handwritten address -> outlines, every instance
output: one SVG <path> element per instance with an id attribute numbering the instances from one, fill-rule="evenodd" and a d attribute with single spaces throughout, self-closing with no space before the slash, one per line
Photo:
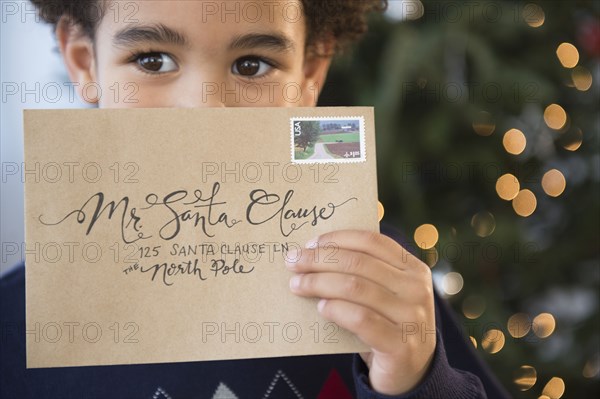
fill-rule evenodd
<path id="1" fill-rule="evenodd" d="M 159 235 L 162 240 L 172 240 L 178 236 L 184 224 L 190 224 L 208 238 L 214 237 L 214 226 L 224 226 L 230 229 L 243 222 L 258 226 L 269 223 L 277 223 L 282 236 L 288 237 L 294 232 L 308 225 L 316 226 L 320 220 L 327 220 L 334 216 L 337 209 L 352 201 L 358 201 L 357 197 L 351 197 L 337 204 L 329 202 L 323 205 L 293 205 L 294 190 L 290 189 L 284 194 L 270 193 L 263 189 L 254 189 L 249 194 L 249 200 L 242 218 L 231 217 L 225 210 L 227 202 L 219 198 L 220 184 L 215 181 L 210 192 L 206 193 L 198 189 L 193 191 L 183 190 L 176 190 L 161 197 L 153 192 L 145 196 L 145 203 L 140 207 L 132 206 L 130 198 L 126 195 L 118 200 L 108 200 L 103 192 L 95 193 L 78 208 L 68 211 L 63 217 L 56 220 L 42 214 L 38 219 L 43 224 L 49 226 L 62 224 L 73 220 L 77 223 L 84 226 L 86 235 L 90 235 L 96 226 L 103 221 L 117 219 L 120 223 L 121 238 L 124 243 L 132 243 Z M 168 211 L 164 223 L 158 227 L 158 231 L 149 233 L 144 228 L 142 213 L 158 209 Z M 266 208 L 268 216 L 264 216 L 264 212 L 260 211 Z"/>
<path id="2" fill-rule="evenodd" d="M 251 273 L 254 269 L 253 263 L 241 255 L 265 251 L 265 243 L 231 247 L 225 244 L 218 247 L 205 242 L 216 236 L 217 228 L 234 229 L 242 223 L 252 226 L 275 224 L 282 237 L 287 238 L 300 229 L 310 226 L 317 226 L 319 222 L 334 217 L 338 209 L 349 203 L 358 201 L 357 197 L 350 197 L 338 203 L 328 202 L 321 204 L 300 204 L 294 197 L 295 191 L 291 189 L 281 193 L 271 192 L 261 188 L 251 190 L 241 210 L 231 210 L 223 194 L 219 183 L 215 182 L 209 190 L 176 190 L 163 195 L 148 193 L 141 204 L 134 204 L 129 196 L 111 199 L 103 192 L 94 193 L 79 206 L 57 216 L 40 214 L 38 219 L 41 224 L 48 226 L 67 224 L 81 225 L 86 236 L 91 236 L 102 224 L 117 223 L 123 243 L 136 245 L 141 252 L 135 264 L 127 266 L 123 271 L 126 275 L 133 272 L 148 274 L 152 281 L 159 281 L 170 287 L 178 275 L 205 281 L 211 276 L 238 275 Z M 183 245 L 176 240 L 184 229 L 191 227 L 199 236 L 194 235 L 195 245 Z M 169 245 L 168 260 L 164 258 L 160 245 L 148 246 L 143 241 L 153 238 Z M 273 246 L 272 251 L 287 253 L 287 244 Z M 196 256 L 199 250 L 203 257 Z M 152 212 L 152 222 L 148 221 Z"/>

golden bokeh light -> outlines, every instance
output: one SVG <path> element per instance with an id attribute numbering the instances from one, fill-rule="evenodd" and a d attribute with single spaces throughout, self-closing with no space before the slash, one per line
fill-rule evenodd
<path id="1" fill-rule="evenodd" d="M 430 268 L 433 268 L 437 263 L 439 259 L 439 255 L 437 249 L 435 248 L 431 248 L 427 250 L 424 250 L 422 254 L 422 258 L 423 262 L 427 264 Z"/>
<path id="2" fill-rule="evenodd" d="M 526 217 L 530 216 L 535 210 L 537 206 L 537 201 L 535 195 L 529 189 L 524 189 L 519 192 L 512 202 L 513 209 L 519 216 Z"/>
<path id="3" fill-rule="evenodd" d="M 455 295 L 461 291 L 464 285 L 464 281 L 462 275 L 456 272 L 449 272 L 443 277 L 442 282 L 442 287 L 444 291 L 447 295 Z"/>
<path id="4" fill-rule="evenodd" d="M 532 322 L 530 318 L 527 314 L 523 313 L 516 313 L 509 318 L 507 324 L 507 329 L 510 335 L 514 338 L 521 338 L 527 335 L 531 329 Z"/>
<path id="5" fill-rule="evenodd" d="M 495 130 L 495 123 L 490 113 L 485 111 L 481 111 L 474 120 L 472 125 L 474 130 L 478 135 L 483 136 L 490 136 Z"/>
<path id="6" fill-rule="evenodd" d="M 570 43 L 564 42 L 557 47 L 556 54 L 561 64 L 566 68 L 574 68 L 579 61 L 579 53 L 576 47 Z"/>
<path id="7" fill-rule="evenodd" d="M 551 169 L 544 174 L 542 178 L 542 188 L 546 194 L 552 197 L 557 197 L 561 195 L 564 191 L 566 186 L 566 180 L 563 174 L 559 170 L 555 169 Z"/>
<path id="8" fill-rule="evenodd" d="M 503 145 L 506 151 L 511 154 L 516 155 L 521 154 L 524 150 L 526 146 L 526 139 L 524 134 L 519 130 L 514 128 L 509 130 L 504 134 L 503 139 Z"/>
<path id="9" fill-rule="evenodd" d="M 593 80 L 592 75 L 589 70 L 582 66 L 576 66 L 572 71 L 571 75 L 574 86 L 580 91 L 587 91 L 592 85 Z"/>
<path id="10" fill-rule="evenodd" d="M 558 141 L 561 146 L 567 150 L 571 151 L 575 151 L 580 148 L 583 140 L 583 135 L 582 131 L 578 128 L 574 128 L 563 134 L 561 136 Z"/>
<path id="11" fill-rule="evenodd" d="M 464 299 L 462 305 L 462 311 L 466 318 L 471 319 L 476 319 L 482 315 L 485 310 L 486 306 L 484 298 L 478 295 L 471 295 Z"/>
<path id="12" fill-rule="evenodd" d="M 501 330 L 495 329 L 490 329 L 484 333 L 481 339 L 481 347 L 487 352 L 491 354 L 498 353 L 504 346 L 505 342 L 505 338 L 504 334 Z"/>
<path id="13" fill-rule="evenodd" d="M 554 317 L 549 313 L 542 313 L 533 318 L 532 328 L 535 335 L 541 338 L 546 338 L 550 336 L 555 330 L 556 324 Z"/>
<path id="14" fill-rule="evenodd" d="M 490 236 L 494 232 L 496 225 L 494 216 L 489 212 L 483 211 L 474 215 L 471 220 L 471 226 L 474 230 L 476 235 L 483 238 Z"/>
<path id="15" fill-rule="evenodd" d="M 532 3 L 528 3 L 523 7 L 522 16 L 524 20 L 530 27 L 537 28 L 543 25 L 545 20 L 545 14 L 543 10 L 539 5 Z"/>
<path id="16" fill-rule="evenodd" d="M 475 338 L 473 336 L 469 336 L 470 339 L 474 347 L 477 348 L 477 342 Z"/>
<path id="17" fill-rule="evenodd" d="M 537 380 L 537 373 L 535 368 L 531 366 L 527 365 L 522 365 L 519 369 L 515 371 L 513 380 L 516 385 L 520 391 L 526 391 L 530 389 L 530 388 L 534 386 Z"/>
<path id="18" fill-rule="evenodd" d="M 563 128 L 567 121 L 567 115 L 564 109 L 560 105 L 556 104 L 551 104 L 546 107 L 544 114 L 544 119 L 548 127 L 555 130 L 559 130 Z"/>
<path id="19" fill-rule="evenodd" d="M 585 378 L 595 378 L 599 376 L 600 374 L 600 359 L 597 355 L 596 357 L 587 361 L 584 366 L 582 373 Z"/>
<path id="20" fill-rule="evenodd" d="M 542 394 L 552 399 L 557 399 L 561 398 L 565 391 L 565 384 L 562 378 L 557 377 L 553 377 L 548 382 L 543 389 Z"/>
<path id="21" fill-rule="evenodd" d="M 380 222 L 383 218 L 384 214 L 385 213 L 383 204 L 379 201 L 378 202 L 377 207 L 378 215 L 378 219 Z"/>
<path id="22" fill-rule="evenodd" d="M 414 239 L 416 244 L 422 249 L 429 249 L 435 246 L 439 238 L 438 230 L 433 225 L 429 224 L 423 224 L 416 229 L 414 235 Z"/>
<path id="23" fill-rule="evenodd" d="M 515 198 L 519 192 L 520 186 L 518 179 L 514 175 L 507 173 L 502 176 L 497 180 L 496 185 L 496 190 L 498 195 L 501 199 L 509 201 Z"/>

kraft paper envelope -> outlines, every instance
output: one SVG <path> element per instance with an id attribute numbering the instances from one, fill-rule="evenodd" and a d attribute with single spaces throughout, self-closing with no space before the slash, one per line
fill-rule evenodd
<path id="1" fill-rule="evenodd" d="M 376 171 L 373 109 L 363 107 L 303 108 L 147 109 L 25 110 L 26 281 L 27 367 L 49 367 L 172 362 L 359 352 L 367 349 L 354 335 L 317 315 L 317 299 L 297 297 L 288 290 L 291 273 L 284 264 L 290 250 L 302 250 L 307 241 L 324 233 L 342 229 L 364 229 L 378 232 Z M 318 250 L 324 261 L 336 262 L 335 242 Z"/>

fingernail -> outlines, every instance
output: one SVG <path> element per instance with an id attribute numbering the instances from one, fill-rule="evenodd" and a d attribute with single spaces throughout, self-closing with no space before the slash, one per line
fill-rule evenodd
<path id="1" fill-rule="evenodd" d="M 327 301 L 326 299 L 321 299 L 318 303 L 317 307 L 319 312 L 321 312 L 323 309 Z"/>
<path id="2" fill-rule="evenodd" d="M 319 236 L 314 238 L 306 242 L 305 247 L 306 248 L 311 248 L 313 249 L 317 247 L 318 243 Z"/>
<path id="3" fill-rule="evenodd" d="M 290 288 L 294 290 L 298 289 L 300 285 L 301 276 L 297 275 L 294 275 L 290 280 Z"/>

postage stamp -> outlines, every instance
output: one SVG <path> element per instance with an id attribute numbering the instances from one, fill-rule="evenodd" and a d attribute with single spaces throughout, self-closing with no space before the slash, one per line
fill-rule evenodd
<path id="1" fill-rule="evenodd" d="M 296 117 L 290 118 L 291 138 L 291 161 L 295 163 L 343 163 L 362 162 L 366 161 L 365 144 L 365 136 L 364 117 L 356 116 L 349 117 Z"/>

